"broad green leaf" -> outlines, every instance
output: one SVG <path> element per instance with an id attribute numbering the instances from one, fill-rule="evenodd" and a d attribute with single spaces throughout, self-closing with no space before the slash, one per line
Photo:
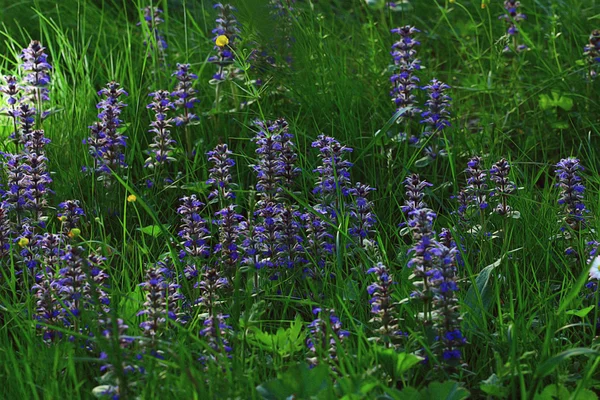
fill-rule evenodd
<path id="1" fill-rule="evenodd" d="M 598 395 L 588 389 L 584 389 L 577 391 L 573 392 L 574 399 L 579 400 L 598 400 Z"/>
<path id="2" fill-rule="evenodd" d="M 542 378 L 551 374 L 558 366 L 561 362 L 575 356 L 585 355 L 590 356 L 596 356 L 600 355 L 600 352 L 589 348 L 574 348 L 565 351 L 554 356 L 544 362 L 538 366 L 534 375 L 538 378 Z"/>
<path id="3" fill-rule="evenodd" d="M 330 389 L 332 385 L 329 376 L 329 369 L 324 364 L 311 369 L 308 365 L 303 363 L 292 367 L 283 373 L 279 374 L 278 378 L 265 382 L 257 387 L 257 392 L 263 399 L 270 400 L 284 400 L 289 398 L 308 399 Z"/>
<path id="4" fill-rule="evenodd" d="M 431 157 L 427 156 L 425 156 L 415 161 L 415 166 L 419 168 L 425 167 L 429 165 L 434 161 Z"/>
<path id="5" fill-rule="evenodd" d="M 273 334 L 267 333 L 262 331 L 256 327 L 252 327 L 247 338 L 249 344 L 263 349 L 267 351 L 274 351 L 282 357 L 289 356 L 296 352 L 301 350 L 304 346 L 305 335 L 302 331 L 303 324 L 301 318 L 297 317 L 287 330 L 281 327 Z"/>
<path id="6" fill-rule="evenodd" d="M 539 105 L 542 110 L 546 110 L 559 107 L 566 111 L 570 111 L 573 107 L 574 103 L 572 99 L 566 96 L 562 95 L 559 92 L 553 91 L 551 93 L 551 97 L 546 94 L 541 94 L 539 97 Z"/>
<path id="7" fill-rule="evenodd" d="M 145 234 L 150 236 L 157 237 L 161 236 L 163 232 L 160 226 L 156 225 L 151 225 L 143 227 L 137 229 Z M 163 227 L 166 229 L 169 229 L 169 225 Z"/>
<path id="8" fill-rule="evenodd" d="M 566 311 L 566 314 L 569 315 L 573 315 L 583 318 L 589 314 L 595 307 L 595 305 L 592 305 L 590 306 L 580 310 L 572 310 Z"/>
<path id="9" fill-rule="evenodd" d="M 460 400 L 468 398 L 470 396 L 470 392 L 459 383 L 454 381 L 448 381 L 444 382 L 433 382 L 426 388 L 421 391 L 421 400 Z"/>
<path id="10" fill-rule="evenodd" d="M 471 286 L 467 292 L 465 298 L 465 303 L 470 311 L 468 312 L 479 320 L 483 314 L 483 311 L 488 309 L 492 302 L 492 289 L 490 280 L 493 270 L 501 264 L 503 258 L 498 259 L 498 260 L 482 269 L 475 281 L 474 285 Z"/>
<path id="11" fill-rule="evenodd" d="M 550 384 L 544 388 L 542 392 L 535 395 L 534 400 L 569 400 L 570 394 L 568 390 L 564 386 L 555 384 Z"/>
<path id="12" fill-rule="evenodd" d="M 392 349 L 388 349 L 378 348 L 377 351 L 378 357 L 381 364 L 388 374 L 397 379 L 399 379 L 405 373 L 421 361 L 422 358 L 411 353 L 399 353 Z"/>
<path id="13" fill-rule="evenodd" d="M 489 378 L 481 382 L 480 389 L 487 394 L 493 397 L 501 398 L 505 398 L 508 396 L 509 392 L 508 388 L 504 387 L 501 381 L 496 374 L 492 374 Z"/>

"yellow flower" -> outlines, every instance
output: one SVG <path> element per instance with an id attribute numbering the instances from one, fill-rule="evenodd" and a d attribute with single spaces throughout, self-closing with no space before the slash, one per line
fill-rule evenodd
<path id="1" fill-rule="evenodd" d="M 127 202 L 132 203 L 132 202 L 136 202 L 137 198 L 135 195 L 132 194 L 127 197 Z"/>
<path id="2" fill-rule="evenodd" d="M 229 40 L 227 36 L 224 35 L 220 35 L 216 37 L 215 44 L 219 47 L 223 47 L 228 45 L 229 44 Z"/>
<path id="3" fill-rule="evenodd" d="M 68 235 L 70 238 L 74 238 L 80 235 L 81 232 L 80 229 L 76 228 L 73 228 L 73 229 L 69 231 Z"/>
<path id="4" fill-rule="evenodd" d="M 23 238 L 19 239 L 18 243 L 20 247 L 26 247 L 29 243 L 30 242 L 28 238 L 22 237 Z"/>
<path id="5" fill-rule="evenodd" d="M 64 222 L 66 221 L 67 217 L 63 215 L 63 216 L 58 217 L 58 219 L 59 221 Z"/>

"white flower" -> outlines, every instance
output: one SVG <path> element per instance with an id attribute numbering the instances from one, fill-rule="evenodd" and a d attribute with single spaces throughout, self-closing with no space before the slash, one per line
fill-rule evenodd
<path id="1" fill-rule="evenodd" d="M 600 280 L 600 256 L 597 256 L 593 261 L 591 264 L 590 270 L 589 274 L 591 280 L 592 279 Z"/>

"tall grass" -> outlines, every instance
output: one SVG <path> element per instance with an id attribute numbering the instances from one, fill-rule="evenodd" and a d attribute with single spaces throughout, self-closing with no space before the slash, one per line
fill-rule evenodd
<path id="1" fill-rule="evenodd" d="M 409 334 L 405 347 L 433 357 L 412 301 L 405 301 L 413 290 L 407 266 L 411 237 L 398 226 L 407 220 L 401 209 L 404 199 L 403 181 L 413 171 L 434 185 L 425 198 L 438 215 L 436 231 L 446 227 L 463 240 L 459 248 L 464 264 L 459 267 L 459 304 L 463 314 L 464 364 L 451 375 L 421 363 L 397 377 L 389 371 L 389 355 L 368 338 L 374 336 L 367 289 L 373 278 L 363 273 L 374 259 L 361 252 L 357 257 L 344 222 L 335 227 L 337 248 L 329 269 L 338 279 L 319 284 L 304 280 L 287 293 L 284 284 L 257 290 L 251 268 L 237 271 L 227 313 L 234 332 L 232 357 L 222 364 L 208 363 L 206 368 L 196 359 L 208 345 L 200 335 L 202 320 L 195 310 L 187 324 L 170 332 L 164 361 L 144 358 L 146 372 L 137 384 L 131 376 L 130 398 L 263 398 L 286 398 L 280 393 L 306 398 L 323 378 L 322 398 L 408 398 L 406 388 L 425 389 L 431 382 L 456 380 L 476 398 L 484 398 L 494 391 L 505 398 L 536 398 L 548 384 L 547 394 L 565 387 L 572 398 L 594 398 L 600 389 L 598 374 L 597 308 L 579 312 L 598 302 L 585 287 L 588 267 L 584 256 L 576 260 L 565 255 L 566 242 L 556 237 L 562 231 L 553 165 L 563 157 L 576 156 L 585 167 L 586 205 L 590 209 L 587 233 L 572 237 L 571 244 L 584 255 L 586 240 L 597 239 L 600 184 L 598 81 L 588 82 L 582 54 L 590 32 L 599 25 L 600 9 L 597 0 L 522 0 L 528 19 L 521 24 L 522 39 L 531 50 L 515 56 L 503 54 L 505 27 L 501 0 L 482 7 L 480 0 L 412 1 L 411 7 L 399 12 L 371 8 L 363 1 L 301 1 L 292 25 L 291 68 L 276 70 L 260 89 L 248 84 L 256 71 L 247 68 L 244 80 L 223 83 L 225 103 L 215 109 L 215 87 L 208 83 L 216 69 L 207 59 L 214 52 L 211 32 L 215 16 L 211 1 L 159 1 L 165 21 L 161 28 L 169 45 L 165 64 L 144 45 L 144 27 L 138 26 L 145 1 L 31 1 L 3 3 L 0 31 L 0 74 L 5 75 L 17 70 L 19 52 L 34 38 L 46 45 L 52 65 L 52 114 L 43 126 L 52 143 L 48 146 L 49 170 L 53 172 L 50 228 L 58 228 L 55 207 L 66 199 L 80 199 L 87 214 L 80 239 L 86 249 L 100 248 L 107 259 L 113 317 L 123 318 L 136 338 L 140 337 L 138 312 L 144 300 L 140 286 L 148 266 L 169 254 L 176 260 L 179 197 L 194 194 L 205 199 L 209 165 L 204 153 L 226 142 L 235 157 L 236 203 L 246 216 L 255 203 L 255 175 L 249 165 L 256 163 L 253 121 L 286 117 L 299 151 L 298 205 L 312 204 L 317 153 L 310 145 L 321 132 L 353 148 L 351 178 L 378 188 L 373 194 L 379 259 L 393 271 L 400 329 Z M 101 360 L 79 340 L 44 344 L 34 322 L 35 298 L 21 288 L 13 257 L 0 261 L 0 379 L 4 399 L 90 398 L 99 381 Z M 383 140 L 395 109 L 389 98 L 390 28 L 408 24 L 421 28 L 419 57 L 425 67 L 419 74 L 422 84 L 435 77 L 452 86 L 452 127 L 445 131 L 451 155 L 419 169 L 420 149 Z M 143 166 L 151 136 L 147 131 L 152 115 L 146 108 L 150 93 L 160 89 L 173 90 L 175 63 L 190 63 L 197 76 L 199 124 L 189 126 L 195 153 L 188 159 L 182 146 L 172 170 L 175 184 L 145 187 L 150 174 Z M 459 225 L 454 197 L 465 184 L 465 164 L 473 155 L 481 155 L 487 168 L 504 156 L 513 166 L 510 177 L 518 188 L 509 201 L 521 218 L 486 216 L 482 228 L 493 237 L 467 234 L 469 228 Z M 80 168 L 93 162 L 82 140 L 89 136 L 88 127 L 97 119 L 97 91 L 113 79 L 129 92 L 122 117 L 129 139 L 125 158 L 129 167 L 108 191 Z M 351 336 L 338 343 L 336 370 L 297 369 L 306 359 L 305 339 L 314 306 L 334 309 Z M 239 68 L 246 69 L 254 43 L 279 43 L 261 0 L 236 0 L 243 44 L 238 50 Z M 5 144 L 12 129 L 7 118 L 1 118 L 0 137 Z M 96 327 L 90 327 L 96 346 L 110 348 Z M 179 144 L 186 140 L 182 129 L 172 128 Z M 572 108 L 545 102 L 562 97 Z M 426 398 L 440 398 L 431 386 Z M 113 348 L 111 360 L 125 356 Z M 126 201 L 130 193 L 138 196 L 135 202 Z M 275 334 L 288 342 L 275 343 Z"/>

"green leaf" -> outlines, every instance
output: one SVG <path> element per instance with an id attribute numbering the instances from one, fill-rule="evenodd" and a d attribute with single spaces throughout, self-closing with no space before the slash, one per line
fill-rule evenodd
<path id="1" fill-rule="evenodd" d="M 574 396 L 573 398 L 577 400 L 598 400 L 598 396 L 593 392 L 590 390 L 586 389 L 582 389 L 577 392 L 576 390 L 573 394 Z"/>
<path id="2" fill-rule="evenodd" d="M 367 378 L 353 377 L 345 377 L 338 380 L 335 386 L 337 398 L 343 400 L 360 399 L 364 399 L 366 395 L 379 386 L 377 380 L 371 377 Z"/>
<path id="3" fill-rule="evenodd" d="M 392 349 L 385 349 L 378 346 L 377 351 L 378 357 L 381 364 L 388 374 L 397 379 L 401 378 L 403 374 L 420 362 L 422 358 L 411 353 L 399 353 Z"/>
<path id="4" fill-rule="evenodd" d="M 546 110 L 559 107 L 566 111 L 570 111 L 573 107 L 574 103 L 572 99 L 566 96 L 562 95 L 556 91 L 551 91 L 551 97 L 545 94 L 540 94 L 538 104 L 542 110 Z"/>
<path id="5" fill-rule="evenodd" d="M 142 233 L 150 236 L 157 237 L 161 236 L 163 232 L 161 229 L 161 226 L 157 225 L 151 225 L 143 227 L 137 229 L 142 232 Z M 163 227 L 166 229 L 169 229 L 169 225 Z"/>
<path id="6" fill-rule="evenodd" d="M 561 362 L 575 356 L 585 355 L 590 356 L 595 356 L 600 355 L 600 352 L 593 350 L 589 348 L 573 348 L 560 353 L 552 357 L 541 364 L 540 364 L 536 370 L 535 375 L 538 378 L 542 378 L 551 374 L 558 366 Z"/>
<path id="7" fill-rule="evenodd" d="M 590 306 L 580 310 L 572 310 L 566 311 L 566 314 L 569 315 L 574 315 L 579 317 L 582 318 L 586 317 L 595 307 L 595 305 L 592 305 Z"/>
<path id="8" fill-rule="evenodd" d="M 541 94 L 539 97 L 539 99 L 538 103 L 541 109 L 543 110 L 547 110 L 553 107 L 552 101 L 549 96 L 545 94 Z"/>
<path id="9" fill-rule="evenodd" d="M 565 96 L 561 96 L 558 100 L 557 105 L 559 107 L 566 111 L 570 111 L 573 108 L 574 102 L 570 97 Z"/>
<path id="10" fill-rule="evenodd" d="M 433 162 L 433 159 L 432 158 L 428 156 L 425 156 L 415 161 L 415 166 L 419 168 L 421 168 L 425 167 L 429 165 Z"/>
<path id="11" fill-rule="evenodd" d="M 470 396 L 470 392 L 466 389 L 462 387 L 460 383 L 452 381 L 448 381 L 444 382 L 433 382 L 426 388 L 421 391 L 421 400 L 460 400 L 468 398 Z"/>
<path id="12" fill-rule="evenodd" d="M 331 381 L 329 377 L 329 369 L 323 364 L 311 369 L 304 363 L 292 367 L 285 372 L 279 375 L 277 379 L 270 380 L 258 386 L 257 391 L 262 398 L 268 400 L 282 400 L 290 398 L 305 399 L 309 399 L 324 392 L 332 387 Z"/>
<path id="13" fill-rule="evenodd" d="M 570 394 L 568 390 L 564 386 L 555 384 L 550 384 L 544 388 L 542 392 L 535 395 L 533 400 L 569 400 Z"/>
<path id="14" fill-rule="evenodd" d="M 491 396 L 501 398 L 505 398 L 508 396 L 509 392 L 508 388 L 504 387 L 500 378 L 496 374 L 492 374 L 489 378 L 481 382 L 480 389 L 487 394 Z"/>
<path id="15" fill-rule="evenodd" d="M 470 287 L 465 296 L 465 304 L 469 310 L 469 315 L 475 316 L 478 319 L 480 319 L 484 311 L 488 309 L 492 302 L 492 289 L 490 280 L 493 270 L 501 264 L 503 258 L 498 259 L 498 260 L 482 269 L 476 279 L 474 284 Z"/>
<path id="16" fill-rule="evenodd" d="M 303 349 L 304 345 L 305 335 L 302 331 L 303 324 L 299 315 L 287 330 L 281 327 L 273 334 L 267 333 L 262 331 L 256 327 L 251 328 L 247 337 L 249 344 L 263 349 L 267 351 L 274 351 L 282 357 L 286 357 Z"/>

